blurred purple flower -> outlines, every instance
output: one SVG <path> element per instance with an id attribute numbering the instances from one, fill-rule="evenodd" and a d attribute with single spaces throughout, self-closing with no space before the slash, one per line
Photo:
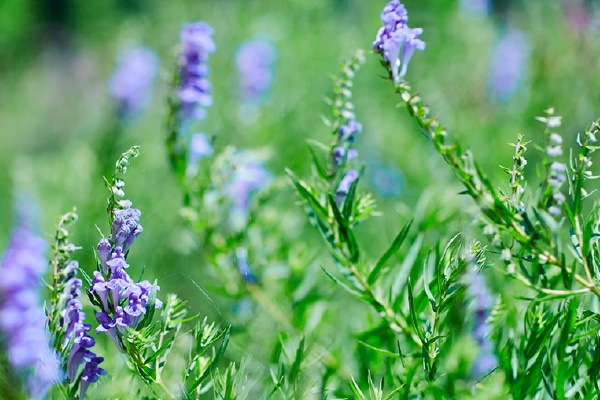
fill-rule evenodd
<path id="1" fill-rule="evenodd" d="M 198 164 L 201 159 L 208 156 L 212 154 L 214 150 L 208 140 L 208 136 L 203 133 L 196 133 L 191 137 L 188 153 L 188 159 L 187 174 L 190 176 L 194 176 L 198 169 Z"/>
<path id="2" fill-rule="evenodd" d="M 350 169 L 345 173 L 338 186 L 336 190 L 336 199 L 338 203 L 342 202 L 348 193 L 351 187 L 354 182 L 359 176 L 358 171 L 354 169 Z"/>
<path id="3" fill-rule="evenodd" d="M 338 146 L 333 149 L 332 153 L 332 157 L 333 163 L 335 167 L 338 167 L 346 154 L 346 150 L 342 147 Z M 348 162 L 357 157 L 358 157 L 358 151 L 354 149 L 348 149 L 347 153 L 346 162 Z"/>
<path id="4" fill-rule="evenodd" d="M 212 98 L 210 94 L 212 89 L 210 82 L 206 79 L 209 72 L 207 64 L 209 54 L 215 51 L 216 47 L 212 39 L 213 29 L 207 24 L 203 22 L 184 24 L 180 33 L 181 47 L 181 52 L 179 57 L 180 73 L 180 86 L 178 89 L 178 95 L 181 103 L 180 112 L 180 117 L 182 124 L 187 124 L 196 120 L 200 120 L 205 119 L 207 114 L 204 108 L 212 105 Z"/>
<path id="5" fill-rule="evenodd" d="M 36 235 L 26 215 L 21 218 L 13 232 L 0 266 L 0 320 L 0 328 L 5 337 L 8 359 L 13 368 L 20 372 L 31 372 L 26 382 L 32 398 L 44 398 L 50 386 L 58 380 L 58 359 L 49 346 L 50 341 L 46 326 L 47 319 L 41 303 L 40 292 L 43 288 L 43 277 L 48 264 L 45 258 L 46 245 L 44 240 Z"/>
<path id="6" fill-rule="evenodd" d="M 270 172 L 259 162 L 249 162 L 237 166 L 232 178 L 226 189 L 227 196 L 232 200 L 234 206 L 234 210 L 239 212 L 246 213 L 249 207 L 250 199 L 251 194 L 255 191 L 264 188 L 270 183 L 272 176 Z"/>
<path id="7" fill-rule="evenodd" d="M 260 102 L 269 91 L 273 80 L 273 67 L 276 57 L 275 47 L 269 41 L 261 39 L 253 39 L 243 43 L 237 50 L 236 59 L 240 81 L 240 92 L 242 100 L 252 102 Z"/>
<path id="8" fill-rule="evenodd" d="M 158 58 L 155 53 L 151 49 L 144 47 L 136 47 L 122 51 L 118 58 L 116 70 L 110 78 L 108 83 L 110 95 L 117 101 L 119 117 L 128 118 L 138 115 L 150 103 L 152 95 L 152 86 L 158 72 L 159 64 Z"/>
<path id="9" fill-rule="evenodd" d="M 362 130 L 362 125 L 353 118 L 348 120 L 347 120 L 345 124 L 341 126 L 338 130 L 338 141 L 346 141 L 351 143 L 355 142 L 356 138 L 356 134 L 360 133 Z"/>
<path id="10" fill-rule="evenodd" d="M 492 344 L 487 336 L 489 331 L 489 325 L 487 321 L 488 316 L 494 304 L 494 300 L 487 287 L 483 276 L 479 273 L 473 273 L 469 283 L 468 290 L 472 299 L 472 308 L 474 315 L 474 325 L 472 333 L 473 338 L 479 346 L 479 354 L 472 366 L 472 374 L 475 379 L 479 379 L 493 370 L 498 365 L 497 358 L 493 352 L 493 348 Z"/>
<path id="11" fill-rule="evenodd" d="M 493 101 L 506 102 L 515 94 L 525 80 L 530 52 L 529 41 L 525 33 L 515 28 L 511 28 L 500 37 L 493 50 L 491 56 L 491 68 L 489 73 L 488 86 L 489 97 Z"/>
<path id="12" fill-rule="evenodd" d="M 381 54 L 391 69 L 394 80 L 401 79 L 406 75 L 409 62 L 415 50 L 425 50 L 425 43 L 417 37 L 422 34 L 423 30 L 419 28 L 410 29 L 407 24 L 408 16 L 405 7 L 397 0 L 391 0 L 384 8 L 381 14 L 381 20 L 384 25 L 378 32 L 375 40 L 372 45 L 373 49 L 376 53 Z"/>

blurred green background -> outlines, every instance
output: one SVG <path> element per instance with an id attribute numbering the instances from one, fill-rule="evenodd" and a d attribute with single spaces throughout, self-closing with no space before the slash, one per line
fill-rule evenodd
<path id="1" fill-rule="evenodd" d="M 330 141 L 320 116 L 328 117 L 329 107 L 322 99 L 332 94 L 332 78 L 342 61 L 357 48 L 369 50 L 381 23 L 378 18 L 385 1 L 337 0 L 169 0 L 111 0 L 92 2 L 77 0 L 1 0 L 0 5 L 0 118 L 3 136 L 0 146 L 0 252 L 7 242 L 13 222 L 13 196 L 22 192 L 34 193 L 39 202 L 41 231 L 49 240 L 59 216 L 76 205 L 80 216 L 71 239 L 83 249 L 76 255 L 85 270 L 94 270 L 93 249 L 100 237 L 95 226 L 107 233 L 106 196 L 100 165 L 133 145 L 140 145 L 142 154 L 127 172 L 126 195 L 141 212 L 144 232 L 130 253 L 129 264 L 144 267 L 146 276 L 158 278 L 162 292 L 175 292 L 192 301 L 192 308 L 219 318 L 219 303 L 199 289 L 205 287 L 198 249 L 180 217 L 181 195 L 169 170 L 164 144 L 164 120 L 169 79 L 175 66 L 179 31 L 183 22 L 205 21 L 215 29 L 216 52 L 209 59 L 214 102 L 207 119 L 196 124 L 198 130 L 217 136 L 216 151 L 228 145 L 251 148 L 270 147 L 272 154 L 266 165 L 277 176 L 287 166 L 303 177 L 311 173 L 307 139 Z M 543 127 L 533 119 L 550 105 L 565 119 L 560 131 L 569 147 L 588 122 L 600 116 L 600 22 L 598 2 L 581 0 L 494 1 L 486 12 L 476 10 L 476 1 L 405 1 L 411 27 L 422 27 L 427 49 L 414 55 L 406 78 L 454 136 L 475 153 L 475 158 L 498 183 L 504 174 L 497 166 L 512 163 L 512 149 L 509 145 L 520 132 L 535 145 L 541 143 Z M 457 194 L 462 189 L 404 110 L 395 108 L 398 102 L 383 74 L 378 57 L 367 52 L 366 62 L 355 80 L 354 97 L 357 119 L 364 125 L 357 146 L 368 171 L 364 187 L 373 191 L 386 218 L 374 218 L 361 228 L 364 239 L 378 233 L 384 239 L 365 243 L 378 255 L 409 216 L 429 207 L 441 214 L 438 219 L 450 223 L 457 220 L 455 212 L 472 204 Z M 112 125 L 115 106 L 107 91 L 107 81 L 112 73 L 120 49 L 140 45 L 151 47 L 159 56 L 161 65 L 150 108 L 127 124 L 116 141 L 113 154 L 98 147 L 99 139 Z M 258 35 L 270 39 L 277 49 L 273 87 L 255 123 L 242 123 L 238 117 L 237 76 L 234 55 L 239 44 Z M 520 77 L 515 87 L 504 99 L 494 99 L 489 80 L 494 67 L 508 74 L 512 67 Z M 525 53 L 515 67 L 509 53 L 494 57 L 495 49 L 508 32 L 520 32 Z M 305 223 L 295 223 L 294 239 L 318 244 L 317 234 Z M 290 184 L 279 197 L 293 215 L 303 215 L 302 207 L 288 201 L 295 196 Z M 382 179 L 393 187 L 387 191 L 378 186 L 377 171 L 385 171 Z M 536 160 L 535 150 L 527 158 Z"/>

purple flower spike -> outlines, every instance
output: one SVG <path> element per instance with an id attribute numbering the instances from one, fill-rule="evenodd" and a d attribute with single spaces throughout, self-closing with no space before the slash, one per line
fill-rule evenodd
<path id="1" fill-rule="evenodd" d="M 355 180 L 359 177 L 358 171 L 354 169 L 349 169 L 345 174 L 339 184 L 336 191 L 336 199 L 339 204 L 343 201 Z"/>
<path id="2" fill-rule="evenodd" d="M 48 389 L 53 382 L 58 380 L 58 360 L 49 346 L 49 338 L 45 327 L 47 319 L 42 306 L 39 292 L 42 288 L 43 276 L 47 266 L 45 255 L 45 242 L 33 232 L 28 217 L 31 210 L 23 210 L 25 215 L 20 215 L 20 223 L 13 232 L 9 243 L 0 265 L 0 272 L 2 276 L 0 280 L 0 328 L 4 335 L 8 360 L 14 369 L 23 372 L 29 370 L 34 372 L 29 376 L 27 385 L 32 398 L 44 398 Z"/>
<path id="3" fill-rule="evenodd" d="M 239 48 L 236 55 L 236 63 L 238 68 L 240 79 L 240 91 L 242 100 L 253 102 L 261 102 L 270 89 L 273 78 L 272 66 L 275 60 L 275 47 L 268 41 L 260 39 L 253 39 L 242 44 Z"/>
<path id="4" fill-rule="evenodd" d="M 522 31 L 512 28 L 499 39 L 494 48 L 491 57 L 491 64 L 488 81 L 488 90 L 490 99 L 499 102 L 505 102 L 511 99 L 519 89 L 525 80 L 530 52 L 530 47 L 528 37 Z"/>
<path id="5" fill-rule="evenodd" d="M 492 344 L 488 338 L 489 326 L 487 319 L 489 313 L 494 303 L 494 298 L 490 295 L 482 275 L 478 273 L 474 273 L 471 278 L 468 289 L 472 298 L 472 310 L 474 314 L 474 324 L 472 336 L 479 346 L 479 355 L 472 367 L 472 374 L 475 379 L 479 379 L 494 369 L 497 365 L 497 359 L 493 352 Z"/>
<path id="6" fill-rule="evenodd" d="M 385 6 L 381 15 L 381 20 L 384 25 L 377 33 L 376 39 L 373 43 L 373 50 L 377 53 L 381 54 L 389 66 L 394 80 L 402 79 L 406 74 L 409 62 L 416 50 L 425 50 L 425 43 L 417 37 L 423 32 L 421 28 L 410 29 L 407 24 L 408 16 L 405 7 L 397 0 L 392 0 Z"/>
<path id="7" fill-rule="evenodd" d="M 135 116 L 148 106 L 152 96 L 152 86 L 158 72 L 158 58 L 152 50 L 144 47 L 138 47 L 123 51 L 119 56 L 116 69 L 109 81 L 109 91 L 111 95 L 118 103 L 118 112 L 120 117 L 125 118 L 130 118 Z"/>
<path id="8" fill-rule="evenodd" d="M 216 47 L 212 39 L 213 30 L 210 26 L 203 22 L 198 22 L 184 25 L 181 31 L 181 44 L 182 50 L 179 58 L 180 70 L 180 78 L 179 99 L 181 103 L 180 112 L 180 118 L 183 125 L 197 120 L 205 119 L 206 115 L 204 108 L 212 105 L 211 86 L 206 78 L 209 71 L 206 63 L 210 53 L 214 52 Z"/>

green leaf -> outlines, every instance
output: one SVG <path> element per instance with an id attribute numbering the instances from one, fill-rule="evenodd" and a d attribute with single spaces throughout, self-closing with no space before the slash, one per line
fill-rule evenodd
<path id="1" fill-rule="evenodd" d="M 301 196 L 307 201 L 309 205 L 315 212 L 319 218 L 326 220 L 328 215 L 327 211 L 317 198 L 315 197 L 311 191 L 311 187 L 305 182 L 299 179 L 295 176 L 291 170 L 287 169 L 286 168 L 286 172 L 292 181 Z"/>
<path id="2" fill-rule="evenodd" d="M 366 400 L 366 398 L 364 394 L 359 387 L 354 378 L 355 377 L 351 377 L 351 381 L 350 383 L 351 389 L 354 394 L 355 398 L 361 400 Z"/>
<path id="3" fill-rule="evenodd" d="M 308 147 L 312 157 L 313 163 L 318 174 L 321 179 L 326 180 L 328 179 L 328 175 L 327 171 L 319 159 L 319 158 L 310 144 Z"/>
<path id="4" fill-rule="evenodd" d="M 387 262 L 398 250 L 403 243 L 407 236 L 411 226 L 413 220 L 408 221 L 404 226 L 395 238 L 390 246 L 379 260 L 375 266 L 368 275 L 367 282 L 372 285 L 377 279 L 380 274 L 383 270 L 383 268 Z"/>
<path id="5" fill-rule="evenodd" d="M 348 225 L 348 221 L 343 218 L 332 194 L 328 195 L 329 204 L 333 213 L 335 219 L 337 223 L 340 234 L 344 242 L 348 246 L 349 254 L 349 259 L 352 263 L 356 263 L 359 258 L 359 248 L 354 235 Z"/>
<path id="6" fill-rule="evenodd" d="M 420 328 L 414 301 L 412 284 L 410 278 L 408 278 L 408 293 L 409 307 L 410 319 L 413 326 L 422 343 L 426 343 L 423 333 Z"/>
<path id="7" fill-rule="evenodd" d="M 328 272 L 325 268 L 321 267 L 323 271 L 330 279 L 343 288 L 349 293 L 361 300 L 362 300 L 368 303 L 371 303 L 371 299 L 367 296 L 360 292 L 352 288 L 345 283 L 336 278 Z"/>

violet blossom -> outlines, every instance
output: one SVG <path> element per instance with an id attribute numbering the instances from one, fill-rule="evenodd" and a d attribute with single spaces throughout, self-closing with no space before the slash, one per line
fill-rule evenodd
<path id="1" fill-rule="evenodd" d="M 84 323 L 86 315 L 82 310 L 82 305 L 78 298 L 81 292 L 82 281 L 75 277 L 78 267 L 77 261 L 73 261 L 64 269 L 69 272 L 64 275 L 66 280 L 63 293 L 66 297 L 66 304 L 64 315 L 61 319 L 61 327 L 65 330 L 62 347 L 64 348 L 70 341 L 74 342 L 68 356 L 66 376 L 70 382 L 75 382 L 77 378 L 77 374 L 80 364 L 85 363 L 83 369 L 84 371 L 81 378 L 83 383 L 85 377 L 89 383 L 96 382 L 100 376 L 107 374 L 107 371 L 97 366 L 104 360 L 89 349 L 95 345 L 95 340 L 88 333 L 92 326 Z M 80 399 L 84 398 L 88 386 L 80 382 Z M 93 364 L 94 368 L 89 368 Z M 91 375 L 94 372 L 95 376 Z"/>
<path id="2" fill-rule="evenodd" d="M 359 176 L 359 172 L 354 169 L 350 169 L 345 173 L 340 182 L 336 190 L 336 199 L 339 204 L 344 200 L 350 189 L 352 185 L 356 180 Z"/>
<path id="3" fill-rule="evenodd" d="M 187 172 L 188 176 L 192 176 L 196 175 L 198 168 L 198 164 L 201 159 L 205 157 L 209 156 L 214 152 L 213 148 L 209 142 L 207 134 L 202 133 L 196 133 L 191 138 L 189 147 L 188 152 L 188 159 Z"/>
<path id="4" fill-rule="evenodd" d="M 511 99 L 521 86 L 525 79 L 530 52 L 529 41 L 525 33 L 515 28 L 511 28 L 502 35 L 494 47 L 491 56 L 491 67 L 488 80 L 488 90 L 490 99 L 494 101 L 505 102 Z"/>
<path id="5" fill-rule="evenodd" d="M 472 332 L 472 336 L 479 347 L 479 353 L 472 366 L 472 374 L 475 379 L 479 379 L 489 373 L 497 367 L 498 362 L 493 350 L 493 346 L 488 337 L 489 329 L 489 325 L 487 319 L 494 302 L 493 298 L 489 292 L 484 279 L 480 273 L 474 273 L 471 277 L 468 288 L 470 294 L 472 299 L 472 308 L 474 315 L 474 326 Z"/>
<path id="6" fill-rule="evenodd" d="M 125 259 L 126 253 L 137 237 L 144 230 L 139 223 L 141 212 L 137 209 L 128 207 L 116 211 L 112 226 L 110 240 L 103 238 L 97 247 L 102 271 L 95 271 L 90 290 L 99 302 L 103 311 L 95 314 L 99 324 L 95 332 L 106 332 L 121 351 L 123 350 L 117 332 L 124 332 L 127 327 L 136 328 L 142 317 L 147 311 L 152 294 L 159 291 L 160 287 L 152 284 L 147 280 L 137 283 L 132 280 L 126 271 L 130 267 Z M 158 308 L 163 307 L 160 300 L 154 299 L 153 307 Z M 127 207 L 131 205 L 130 201 L 126 203 Z M 89 372 L 95 369 L 89 367 Z M 110 260 L 106 259 L 110 253 Z"/>
<path id="7" fill-rule="evenodd" d="M 151 49 L 144 47 L 136 47 L 122 51 L 118 58 L 117 65 L 115 70 L 108 83 L 110 95 L 117 101 L 118 107 L 118 115 L 124 118 L 130 118 L 140 113 L 150 103 L 152 95 L 152 86 L 158 72 L 159 63 L 158 58 L 155 53 Z"/>
<path id="8" fill-rule="evenodd" d="M 272 178 L 271 173 L 260 163 L 251 161 L 237 166 L 231 180 L 226 188 L 226 193 L 233 203 L 235 211 L 246 213 L 249 207 L 251 194 L 257 190 L 264 188 L 268 185 Z"/>
<path id="9" fill-rule="evenodd" d="M 179 57 L 180 75 L 180 84 L 178 90 L 178 96 L 180 103 L 180 119 L 182 124 L 187 124 L 197 120 L 202 120 L 206 118 L 207 113 L 205 108 L 212 105 L 212 99 L 211 94 L 212 87 L 207 78 L 209 71 L 207 64 L 209 54 L 215 51 L 216 47 L 212 39 L 213 29 L 207 24 L 203 22 L 184 24 L 180 33 L 181 47 L 181 52 Z"/>
<path id="10" fill-rule="evenodd" d="M 236 63 L 239 75 L 240 94 L 243 100 L 247 102 L 260 102 L 264 97 L 266 93 L 270 90 L 273 78 L 273 66 L 276 56 L 274 47 L 269 41 L 261 39 L 253 39 L 243 43 L 238 49 L 236 53 Z"/>
<path id="11" fill-rule="evenodd" d="M 47 320 L 40 297 L 40 292 L 43 288 L 43 276 L 48 265 L 45 256 L 46 242 L 34 233 L 30 222 L 23 218 L 14 230 L 0 266 L 2 277 L 0 281 L 0 329 L 3 335 L 9 363 L 19 373 L 28 374 L 27 385 L 31 398 L 44 398 L 52 383 L 58 381 L 59 372 L 57 355 L 49 348 L 50 338 L 45 326 Z"/>
<path id="12" fill-rule="evenodd" d="M 381 14 L 381 20 L 384 25 L 378 32 L 372 47 L 375 52 L 382 55 L 389 66 L 395 81 L 401 79 L 406 75 L 409 62 L 416 50 L 425 50 L 425 42 L 417 38 L 424 32 L 421 28 L 409 28 L 407 24 L 408 16 L 406 9 L 398 0 L 391 0 L 384 8 Z"/>

